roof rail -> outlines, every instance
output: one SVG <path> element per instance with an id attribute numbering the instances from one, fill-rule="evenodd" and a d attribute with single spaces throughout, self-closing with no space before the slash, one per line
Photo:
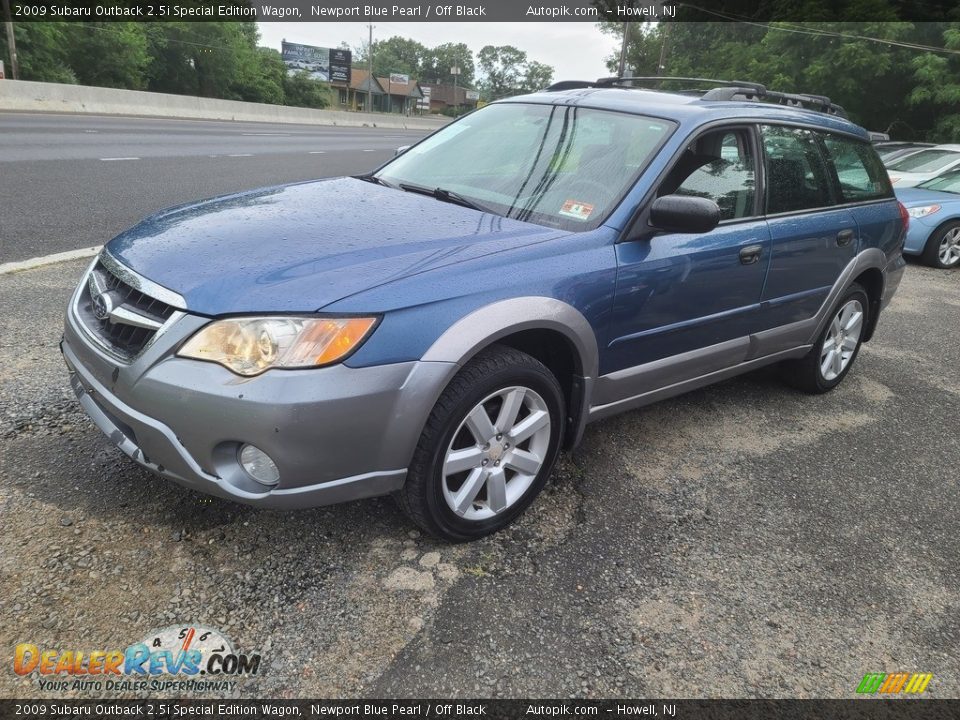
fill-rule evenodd
<path id="1" fill-rule="evenodd" d="M 746 81 L 688 77 L 662 76 L 637 76 L 635 77 L 612 77 L 600 78 L 594 82 L 584 81 L 560 81 L 546 88 L 547 92 L 589 88 L 635 88 L 639 85 L 679 82 L 693 84 L 701 87 L 684 89 L 676 92 L 701 94 L 701 101 L 729 101 L 739 99 L 753 101 L 765 100 L 777 104 L 814 110 L 841 117 L 847 117 L 842 107 L 831 102 L 830 98 L 820 95 L 797 93 L 787 93 L 769 90 L 763 84 Z M 712 86 L 708 90 L 701 86 Z"/>

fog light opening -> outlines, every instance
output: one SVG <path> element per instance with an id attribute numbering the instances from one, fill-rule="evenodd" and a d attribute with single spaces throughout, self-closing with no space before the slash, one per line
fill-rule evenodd
<path id="1" fill-rule="evenodd" d="M 276 485 L 279 481 L 279 471 L 273 460 L 264 452 L 255 446 L 249 444 L 245 444 L 240 447 L 238 455 L 240 464 L 251 478 L 260 484 L 271 487 Z"/>

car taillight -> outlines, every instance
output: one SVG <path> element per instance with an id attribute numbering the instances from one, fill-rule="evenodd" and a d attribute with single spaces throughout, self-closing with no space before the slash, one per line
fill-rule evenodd
<path id="1" fill-rule="evenodd" d="M 898 202 L 899 210 L 904 232 L 908 231 L 910 217 L 907 209 L 902 202 Z"/>

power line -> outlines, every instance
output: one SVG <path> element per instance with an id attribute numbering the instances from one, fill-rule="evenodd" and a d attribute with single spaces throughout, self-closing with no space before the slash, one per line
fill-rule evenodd
<path id="1" fill-rule="evenodd" d="M 808 28 L 787 23 L 764 23 L 750 20 L 742 16 L 731 15 L 684 3 L 677 3 L 679 5 L 727 20 L 771 30 L 800 34 L 824 36 L 850 40 L 862 40 L 886 45 L 937 53 L 953 55 L 960 55 L 960 50 L 955 50 L 939 47 L 879 38 L 851 33 L 846 33 Z"/>

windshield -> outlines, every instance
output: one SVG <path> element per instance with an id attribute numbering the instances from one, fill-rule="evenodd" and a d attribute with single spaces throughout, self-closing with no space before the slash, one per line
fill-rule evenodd
<path id="1" fill-rule="evenodd" d="M 889 166 L 889 170 L 921 173 L 936 172 L 953 162 L 960 159 L 960 152 L 942 149 L 931 149 L 917 152 L 894 162 Z"/>
<path id="2" fill-rule="evenodd" d="M 398 157 L 377 173 L 377 177 L 393 185 L 435 190 L 439 187 L 498 215 L 570 230 L 586 230 L 597 226 L 623 197 L 675 124 L 669 121 L 642 116 L 577 107 L 512 103 L 490 105 L 452 124 Z"/>
<path id="3" fill-rule="evenodd" d="M 960 170 L 947 173 L 916 186 L 919 188 L 956 194 L 960 194 Z"/>

